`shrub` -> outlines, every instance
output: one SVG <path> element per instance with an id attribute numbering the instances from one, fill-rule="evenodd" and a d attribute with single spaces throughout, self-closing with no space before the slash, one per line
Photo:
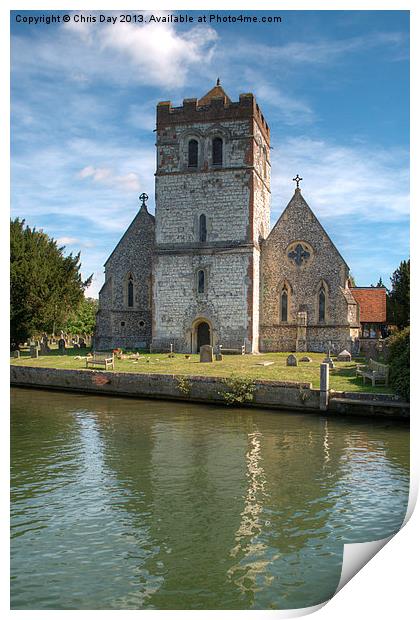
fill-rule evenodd
<path id="1" fill-rule="evenodd" d="M 189 396 L 191 392 L 192 387 L 192 383 L 191 382 L 187 377 L 183 376 L 179 376 L 178 378 L 177 376 L 177 386 L 179 391 L 185 396 Z"/>
<path id="2" fill-rule="evenodd" d="M 239 377 L 233 376 L 223 381 L 227 388 L 224 392 L 220 392 L 219 395 L 223 396 L 226 403 L 230 405 L 237 404 L 241 404 L 246 402 L 250 402 L 253 400 L 256 387 L 253 380 Z"/>
<path id="3" fill-rule="evenodd" d="M 388 360 L 390 369 L 389 376 L 390 385 L 396 393 L 408 401 L 410 392 L 410 328 L 408 327 L 388 338 L 389 352 Z"/>

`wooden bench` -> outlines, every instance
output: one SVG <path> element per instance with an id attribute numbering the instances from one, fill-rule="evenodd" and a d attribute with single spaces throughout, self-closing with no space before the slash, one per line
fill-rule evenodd
<path id="1" fill-rule="evenodd" d="M 86 369 L 90 366 L 104 366 L 106 371 L 110 366 L 114 371 L 114 354 L 110 352 L 105 352 L 99 353 L 94 351 L 92 355 L 86 358 Z"/>
<path id="2" fill-rule="evenodd" d="M 245 345 L 241 345 L 240 348 L 225 348 L 222 346 L 220 346 L 220 353 L 230 355 L 245 355 Z"/>
<path id="3" fill-rule="evenodd" d="M 372 380 L 372 386 L 379 382 L 384 383 L 386 387 L 388 384 L 389 370 L 389 366 L 385 364 L 380 363 L 370 358 L 368 365 L 364 366 L 357 364 L 356 369 L 356 376 L 363 376 L 363 384 L 365 384 L 365 378 Z"/>

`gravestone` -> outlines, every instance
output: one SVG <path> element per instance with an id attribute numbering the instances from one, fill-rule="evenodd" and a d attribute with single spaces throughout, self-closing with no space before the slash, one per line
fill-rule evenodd
<path id="1" fill-rule="evenodd" d="M 58 342 L 58 348 L 61 353 L 65 352 L 66 346 L 66 342 L 64 338 L 62 337 L 61 337 Z"/>
<path id="2" fill-rule="evenodd" d="M 215 357 L 215 361 L 223 361 L 223 357 L 221 353 L 222 352 L 216 352 Z"/>
<path id="3" fill-rule="evenodd" d="M 337 357 L 337 361 L 342 362 L 350 362 L 352 361 L 352 357 L 350 353 L 345 349 L 339 353 Z"/>
<path id="4" fill-rule="evenodd" d="M 288 366 L 298 366 L 298 361 L 296 356 L 292 354 L 291 354 L 287 357 L 286 364 Z"/>
<path id="5" fill-rule="evenodd" d="M 312 358 L 309 357 L 309 356 L 305 356 L 303 357 L 298 361 L 305 362 L 312 362 Z"/>
<path id="6" fill-rule="evenodd" d="M 327 356 L 323 361 L 322 363 L 324 364 L 328 364 L 330 369 L 333 369 L 335 367 L 332 358 L 329 356 Z"/>
<path id="7" fill-rule="evenodd" d="M 18 350 L 16 350 L 12 352 L 12 357 L 16 359 L 19 359 L 20 357 L 20 351 Z"/>
<path id="8" fill-rule="evenodd" d="M 213 347 L 210 345 L 202 345 L 200 348 L 200 363 L 214 362 L 213 351 Z"/>
<path id="9" fill-rule="evenodd" d="M 37 346 L 35 345 L 31 345 L 30 348 L 30 354 L 31 358 L 38 358 L 39 356 L 39 351 Z"/>
<path id="10" fill-rule="evenodd" d="M 84 349 L 86 348 L 86 344 L 83 338 L 79 339 L 79 347 L 80 349 Z"/>
<path id="11" fill-rule="evenodd" d="M 47 355 L 50 351 L 50 349 L 48 345 L 48 338 L 47 334 L 44 334 L 40 342 L 40 354 L 43 355 Z"/>
<path id="12" fill-rule="evenodd" d="M 264 366 L 264 367 L 275 364 L 274 363 L 274 361 L 264 361 L 260 362 L 257 362 L 256 365 L 260 366 Z"/>

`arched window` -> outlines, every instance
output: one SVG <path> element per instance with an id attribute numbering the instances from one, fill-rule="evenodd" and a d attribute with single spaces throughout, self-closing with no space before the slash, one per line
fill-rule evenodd
<path id="1" fill-rule="evenodd" d="M 199 220 L 199 241 L 202 242 L 206 242 L 207 238 L 207 233 L 206 216 L 205 214 L 201 214 Z"/>
<path id="2" fill-rule="evenodd" d="M 191 139 L 188 144 L 188 167 L 195 168 L 198 166 L 198 141 L 194 139 Z"/>
<path id="3" fill-rule="evenodd" d="M 287 322 L 288 318 L 288 293 L 286 288 L 284 288 L 281 294 L 281 321 L 283 322 Z"/>
<path id="4" fill-rule="evenodd" d="M 197 274 L 197 292 L 200 294 L 204 294 L 205 290 L 205 274 L 204 270 L 199 270 Z"/>
<path id="5" fill-rule="evenodd" d="M 324 286 L 322 285 L 319 291 L 318 296 L 318 308 L 319 322 L 324 322 L 325 320 L 325 314 L 326 298 Z"/>
<path id="6" fill-rule="evenodd" d="M 223 141 L 221 138 L 217 137 L 213 139 L 212 146 L 212 162 L 214 166 L 221 166 L 223 162 Z"/>
<path id="7" fill-rule="evenodd" d="M 133 307 L 134 305 L 134 287 L 133 276 L 130 274 L 127 281 L 127 303 L 128 307 Z"/>

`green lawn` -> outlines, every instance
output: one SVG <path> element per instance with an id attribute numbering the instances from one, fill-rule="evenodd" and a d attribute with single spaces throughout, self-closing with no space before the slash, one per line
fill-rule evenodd
<path id="1" fill-rule="evenodd" d="M 170 358 L 167 354 L 140 354 L 138 361 L 131 359 L 115 360 L 115 371 L 142 373 L 151 373 L 229 377 L 233 375 L 254 379 L 263 379 L 284 381 L 311 382 L 314 388 L 319 388 L 319 366 L 326 354 L 308 353 L 307 355 L 312 358 L 312 362 L 307 363 L 301 362 L 298 367 L 286 367 L 286 359 L 289 353 L 270 353 L 258 355 L 225 355 L 222 362 L 206 363 L 199 363 L 199 355 L 191 355 L 187 360 L 184 354 L 175 354 L 175 358 Z M 362 379 L 355 376 L 356 362 L 344 363 L 336 362 L 336 368 L 330 372 L 330 386 L 332 390 L 386 393 L 391 393 L 391 389 L 384 386 L 373 388 L 370 383 L 363 385 Z M 65 355 L 59 355 L 57 350 L 53 350 L 48 356 L 41 356 L 37 359 L 30 358 L 27 351 L 22 351 L 20 359 L 12 359 L 11 363 L 17 365 L 39 367 L 71 369 L 85 369 L 85 359 L 74 359 L 82 353 L 76 349 L 68 349 Z M 273 361 L 273 365 L 263 366 L 258 364 L 264 361 Z M 306 354 L 297 354 L 298 360 Z"/>

